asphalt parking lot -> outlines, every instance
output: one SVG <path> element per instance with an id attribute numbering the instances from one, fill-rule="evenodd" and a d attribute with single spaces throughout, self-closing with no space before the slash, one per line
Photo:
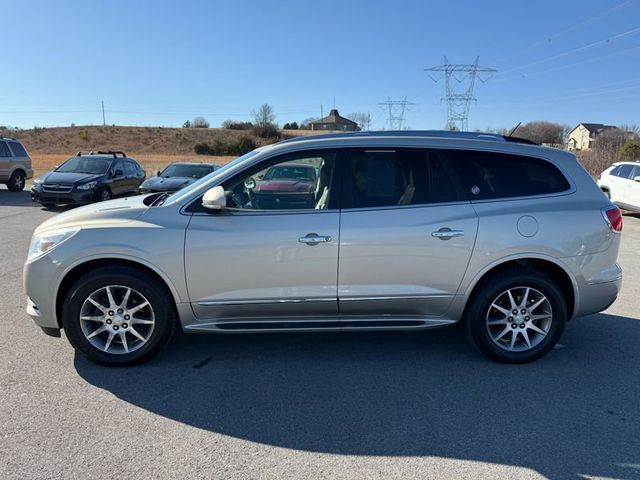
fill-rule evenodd
<path id="1" fill-rule="evenodd" d="M 14 194 L 1 187 L 0 204 L 0 478 L 217 478 L 374 479 L 605 478 L 628 479 L 640 477 L 640 218 L 626 215 L 620 260 L 625 272 L 624 288 L 617 302 L 606 312 L 570 322 L 559 347 L 536 363 L 518 366 L 494 364 L 470 348 L 458 328 L 422 333 L 276 334 L 233 336 L 181 336 L 157 358 L 137 368 L 111 369 L 96 366 L 75 355 L 66 340 L 47 337 L 26 317 L 21 271 L 31 233 L 39 223 L 57 213 L 32 205 L 27 193 Z"/>

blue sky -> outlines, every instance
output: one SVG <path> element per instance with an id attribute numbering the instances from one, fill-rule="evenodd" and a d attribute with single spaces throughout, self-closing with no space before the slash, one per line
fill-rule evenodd
<path id="1" fill-rule="evenodd" d="M 290 2 L 278 1 L 55 1 L 0 0 L 3 21 L 0 30 L 3 66 L 0 70 L 0 124 L 23 127 L 102 123 L 100 103 L 104 99 L 108 124 L 180 126 L 185 120 L 201 114 L 215 126 L 227 118 L 249 120 L 253 109 L 266 102 L 274 107 L 279 123 L 319 116 L 323 104 L 325 115 L 334 103 L 342 114 L 359 111 L 371 112 L 374 128 L 385 128 L 386 111 L 378 104 L 390 97 L 415 102 L 406 114 L 405 125 L 412 128 L 444 128 L 446 117 L 443 80 L 435 84 L 422 69 L 441 64 L 445 54 L 451 63 L 470 63 L 479 55 L 481 64 L 499 69 L 493 77 L 477 84 L 469 121 L 469 128 L 510 127 L 517 123 L 543 119 L 569 124 L 596 122 L 615 124 L 640 123 L 640 0 L 582 1 L 357 1 Z"/>

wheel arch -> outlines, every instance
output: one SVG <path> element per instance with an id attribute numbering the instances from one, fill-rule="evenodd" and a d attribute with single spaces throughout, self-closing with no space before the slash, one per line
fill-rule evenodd
<path id="1" fill-rule="evenodd" d="M 58 287 L 55 306 L 56 320 L 59 327 L 62 328 L 62 309 L 65 297 L 74 283 L 85 274 L 97 268 L 104 267 L 120 266 L 132 268 L 140 270 L 152 276 L 157 280 L 165 287 L 167 293 L 173 301 L 176 318 L 179 319 L 177 304 L 181 302 L 178 293 L 167 277 L 149 265 L 138 260 L 118 257 L 111 258 L 98 258 L 88 259 L 73 266 L 65 273 Z"/>
<path id="2" fill-rule="evenodd" d="M 505 271 L 516 267 L 523 268 L 527 268 L 542 272 L 555 282 L 565 298 L 567 305 L 567 318 L 571 319 L 576 310 L 577 300 L 577 285 L 567 269 L 567 268 L 555 261 L 547 258 L 529 256 L 518 258 L 504 259 L 487 267 L 472 281 L 467 290 L 465 312 L 469 303 L 469 299 L 491 278 Z"/>

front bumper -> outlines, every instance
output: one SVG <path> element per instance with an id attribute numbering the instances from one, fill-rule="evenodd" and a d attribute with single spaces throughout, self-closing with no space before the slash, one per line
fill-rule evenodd
<path id="1" fill-rule="evenodd" d="M 95 200 L 95 194 L 94 190 L 80 191 L 82 190 L 73 190 L 69 192 L 51 192 L 37 191 L 33 189 L 31 191 L 31 197 L 32 201 L 40 203 L 65 204 L 74 204 L 79 205 L 91 203 Z"/>

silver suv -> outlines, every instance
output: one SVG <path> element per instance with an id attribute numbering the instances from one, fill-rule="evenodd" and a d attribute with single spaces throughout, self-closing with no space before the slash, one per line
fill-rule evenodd
<path id="1" fill-rule="evenodd" d="M 24 147 L 19 140 L 8 137 L 0 137 L 0 183 L 5 183 L 10 191 L 17 192 L 22 191 L 25 186 L 26 180 L 32 178 L 33 174 L 31 159 Z"/>
<path id="2" fill-rule="evenodd" d="M 622 271 L 616 262 L 622 226 L 621 214 L 570 153 L 523 143 L 509 137 L 470 133 L 411 131 L 343 134 L 299 138 L 256 149 L 174 194 L 154 194 L 88 205 L 44 221 L 34 233 L 24 270 L 28 313 L 47 334 L 59 336 L 61 327 L 76 350 L 96 362 L 108 365 L 134 364 L 157 354 L 175 331 L 232 333 L 277 331 L 420 330 L 463 322 L 471 341 L 488 356 L 501 362 L 527 362 L 546 354 L 559 339 L 568 319 L 604 310 L 615 300 L 621 285 Z"/>

